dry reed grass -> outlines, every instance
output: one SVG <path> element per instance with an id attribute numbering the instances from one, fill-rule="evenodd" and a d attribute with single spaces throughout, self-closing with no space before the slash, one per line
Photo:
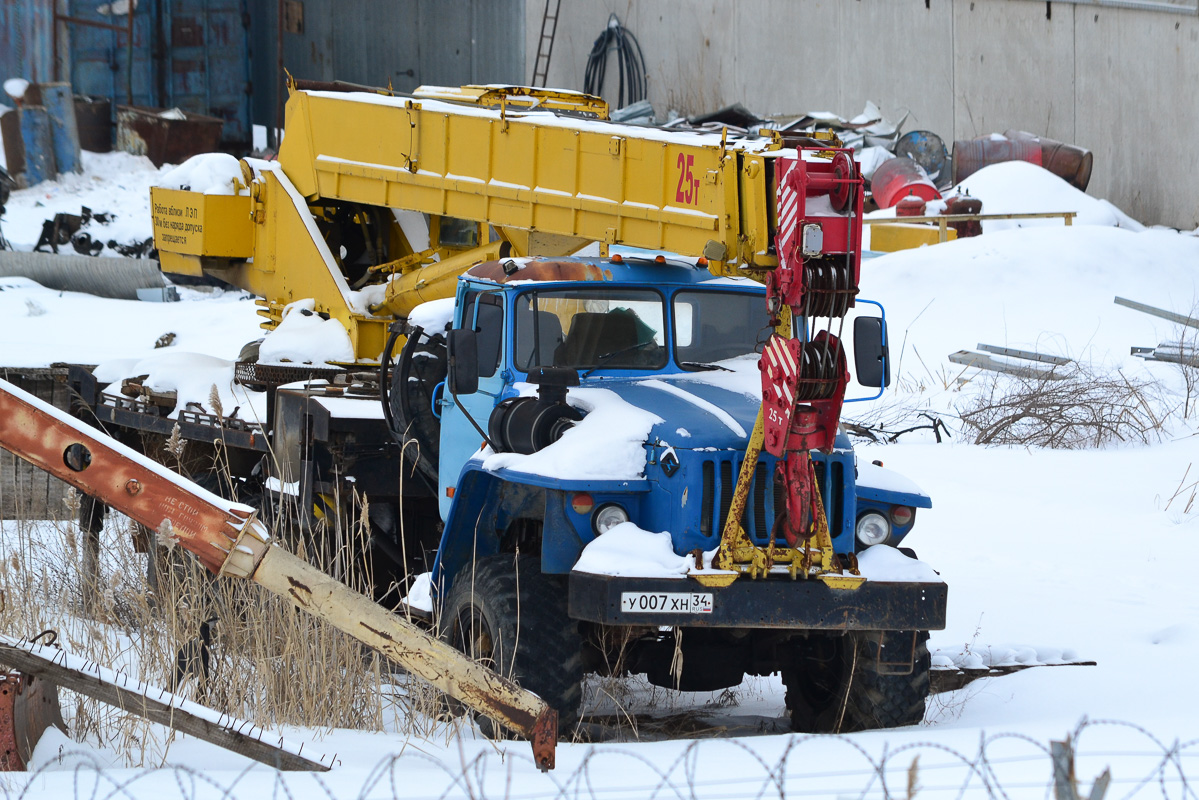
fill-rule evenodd
<path id="1" fill-rule="evenodd" d="M 182 548 L 156 547 L 155 563 L 134 549 L 135 523 L 111 511 L 101 533 L 96 568 L 87 563 L 85 536 L 77 523 L 78 499 L 72 499 L 59 521 L 0 521 L 0 630 L 12 636 L 29 636 L 48 629 L 56 630 L 63 649 L 179 693 L 225 713 L 265 726 L 295 725 L 318 729 L 402 730 L 416 710 L 430 710 L 427 693 L 382 691 L 392 680 L 383 659 L 363 645 L 247 581 L 215 580 Z M 92 700 L 63 692 L 63 709 L 74 738 L 121 752 L 135 766 L 159 765 L 172 739 L 140 718 Z M 366 525 L 329 521 L 305 531 L 276 532 L 283 544 L 360 591 L 370 592 L 371 577 L 365 568 Z M 206 625 L 210 639 L 207 676 L 200 667 L 199 636 Z M 176 686 L 180 665 L 190 668 Z"/>

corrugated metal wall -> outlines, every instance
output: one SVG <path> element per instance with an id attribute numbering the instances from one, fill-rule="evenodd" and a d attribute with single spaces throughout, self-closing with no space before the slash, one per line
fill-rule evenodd
<path id="1" fill-rule="evenodd" d="M 287 16 L 299 16 L 303 25 L 280 35 L 277 23 L 280 0 L 139 0 L 134 15 L 134 53 L 130 66 L 125 33 L 72 23 L 59 31 L 70 42 L 69 77 L 75 91 L 126 103 L 139 105 L 180 108 L 225 118 L 224 142 L 231 146 L 250 141 L 250 121 L 269 126 L 275 121 L 281 85 L 276 44 L 282 40 L 283 65 L 294 77 L 384 85 L 390 80 L 397 90 L 410 91 L 420 84 L 525 83 L 525 0 L 286 0 Z M 54 0 L 0 0 L 0 81 L 13 76 L 38 81 L 54 80 Z M 100 15 L 97 0 L 64 0 L 65 13 L 88 21 L 124 25 L 125 15 Z"/>
<path id="2" fill-rule="evenodd" d="M 53 0 L 0 0 L 0 83 L 9 78 L 20 77 L 33 81 L 50 81 L 53 74 Z M 0 94 L 0 103 L 11 104 L 11 100 L 5 95 Z"/>
<path id="3" fill-rule="evenodd" d="M 144 0 L 137 5 L 134 17 L 134 45 L 131 71 L 126 33 L 78 24 L 70 24 L 71 62 L 70 78 L 75 92 L 114 99 L 117 103 L 128 104 L 131 83 L 133 105 L 171 108 L 211 115 L 226 120 L 221 140 L 231 147 L 250 143 L 249 24 L 245 0 Z M 69 14 L 79 19 L 122 25 L 128 20 L 124 15 L 100 15 L 95 0 L 69 0 Z"/>
<path id="4" fill-rule="evenodd" d="M 525 0 L 306 0 L 291 3 L 287 14 L 302 10 L 303 25 L 301 31 L 282 33 L 283 65 L 296 79 L 335 80 L 379 86 L 391 83 L 398 91 L 410 91 L 421 84 L 524 83 L 524 40 Z M 276 53 L 278 0 L 250 0 L 254 48 L 253 68 L 255 120 L 261 124 L 274 119 L 278 94 Z"/>

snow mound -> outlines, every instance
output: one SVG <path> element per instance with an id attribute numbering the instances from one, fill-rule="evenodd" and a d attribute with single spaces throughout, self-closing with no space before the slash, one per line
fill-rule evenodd
<path id="1" fill-rule="evenodd" d="M 264 338 L 259 351 L 259 361 L 266 364 L 291 363 L 317 364 L 327 362 L 354 362 L 354 351 L 348 334 L 343 324 L 337 319 L 324 319 L 311 311 L 315 306 L 313 299 L 306 299 L 289 305 L 279 326 Z"/>
<path id="2" fill-rule="evenodd" d="M 410 589 L 403 601 L 410 608 L 427 613 L 433 613 L 433 604 L 431 592 L 432 572 L 424 572 L 416 576 Z"/>
<path id="3" fill-rule="evenodd" d="M 987 166 L 971 175 L 955 187 L 956 191 L 964 192 L 983 200 L 982 214 L 1077 212 L 1072 224 L 1113 226 L 1138 231 L 1144 230 L 1145 226 L 1130 217 L 1108 201 L 1091 197 L 1042 167 L 1023 161 L 1010 161 Z M 1063 226 L 1061 218 L 1018 220 L 983 220 L 984 233 L 1022 227 Z"/>

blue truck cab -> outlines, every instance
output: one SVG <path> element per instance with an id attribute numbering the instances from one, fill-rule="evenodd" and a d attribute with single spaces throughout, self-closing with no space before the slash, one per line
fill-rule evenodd
<path id="1" fill-rule="evenodd" d="M 437 493 L 443 527 L 432 576 L 432 592 L 446 639 L 483 657 L 508 660 L 507 668 L 558 708 L 566 724 L 577 719 L 578 685 L 584 671 L 644 672 L 654 684 L 686 690 L 714 690 L 736 685 L 748 674 L 783 673 L 793 725 L 799 730 L 826 730 L 832 723 L 834 694 L 854 681 L 899 696 L 885 711 L 863 693 L 837 723 L 846 729 L 919 722 L 928 690 L 927 631 L 944 627 L 946 588 L 940 581 L 868 580 L 857 589 L 835 589 L 815 580 L 795 580 L 781 568 L 764 579 L 737 578 L 722 587 L 702 578 L 710 570 L 761 401 L 758 356 L 770 330 L 764 286 L 748 279 L 714 277 L 705 267 L 677 261 L 615 257 L 608 259 L 508 258 L 475 266 L 459 280 L 447 342 L 446 377 L 430 393 L 430 411 L 439 418 Z M 841 433 L 831 453 L 812 453 L 835 551 L 848 568 L 869 545 L 896 548 L 911 531 L 918 510 L 932 503 L 915 485 L 874 465 L 859 465 L 848 437 Z M 784 501 L 773 456 L 763 452 L 755 468 L 741 526 L 755 545 L 768 546 Z M 411 363 L 441 332 L 412 330 L 400 364 Z M 626 552 L 588 546 L 618 530 Z M 604 647 L 615 631 L 625 644 L 617 655 Z M 518 634 L 510 609 L 521 606 L 527 619 Z M 399 368 L 396 387 L 421 382 Z M 670 670 L 680 640 L 684 667 Z M 523 645 L 498 654 L 506 637 Z"/>

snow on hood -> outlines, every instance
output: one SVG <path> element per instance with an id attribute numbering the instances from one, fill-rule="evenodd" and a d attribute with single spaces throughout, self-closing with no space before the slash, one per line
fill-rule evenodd
<path id="1" fill-rule="evenodd" d="M 859 462 L 857 466 L 857 476 L 856 485 L 860 488 L 869 488 L 881 491 L 912 494 L 927 497 L 929 496 L 914 482 L 905 476 L 895 471 L 867 462 Z"/>
<path id="2" fill-rule="evenodd" d="M 646 454 L 644 446 L 654 426 L 663 421 L 658 415 L 628 402 L 613 390 L 596 388 L 575 388 L 568 391 L 568 402 L 585 413 L 584 419 L 564 433 L 559 440 L 541 451 L 528 455 L 509 453 L 494 454 L 488 448 L 482 466 L 487 470 L 509 469 L 514 471 L 557 478 L 563 480 L 632 480 L 644 477 Z M 534 394 L 535 387 L 528 384 L 516 384 L 523 395 Z"/>

